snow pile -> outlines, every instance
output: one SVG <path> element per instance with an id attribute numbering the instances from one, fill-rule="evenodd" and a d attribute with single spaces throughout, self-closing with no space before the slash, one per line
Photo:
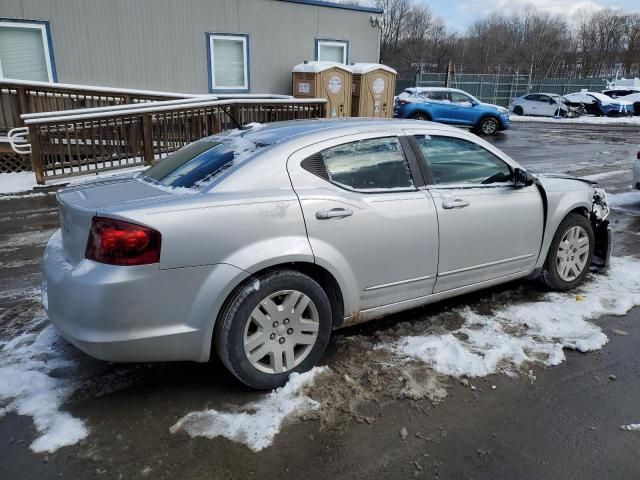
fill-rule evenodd
<path id="1" fill-rule="evenodd" d="M 627 191 L 623 192 L 611 194 L 612 193 L 607 194 L 608 201 L 611 208 L 617 209 L 625 211 L 635 211 L 640 214 L 640 191 Z"/>
<path id="2" fill-rule="evenodd" d="M 221 436 L 233 441 L 246 444 L 248 448 L 255 452 L 270 446 L 285 420 L 295 418 L 306 412 L 320 409 L 320 404 L 303 393 L 304 389 L 313 385 L 316 375 L 328 371 L 328 367 L 316 367 L 308 372 L 300 374 L 292 373 L 288 382 L 280 388 L 275 390 L 262 399 L 243 406 L 240 412 L 222 412 L 211 409 L 202 411 L 192 412 L 183 417 L 170 428 L 170 432 L 174 433 L 183 430 L 192 437 L 202 436 L 211 439 Z"/>
<path id="3" fill-rule="evenodd" d="M 0 399 L 5 405 L 0 410 L 0 417 L 9 412 L 32 417 L 36 429 L 39 435 L 29 447 L 35 452 L 53 452 L 62 447 L 74 444 L 88 435 L 88 429 L 82 421 L 73 417 L 69 413 L 60 411 L 60 407 L 77 386 L 69 380 L 52 374 L 53 370 L 72 367 L 73 362 L 65 358 L 58 344 L 61 340 L 51 325 L 37 331 L 47 320 L 43 318 L 36 318 L 28 331 L 6 342 L 0 342 Z"/>
<path id="4" fill-rule="evenodd" d="M 408 336 L 386 346 L 400 356 L 421 360 L 438 373 L 458 377 L 482 377 L 513 366 L 519 366 L 526 362 L 538 361 L 548 365 L 557 365 L 565 359 L 563 348 L 570 348 L 583 352 L 597 350 L 607 343 L 608 339 L 598 326 L 587 320 L 605 315 L 623 315 L 633 307 L 640 305 L 640 261 L 628 258 L 612 258 L 611 267 L 606 275 L 593 276 L 578 292 L 546 294 L 541 301 L 510 305 L 495 310 L 493 315 L 481 315 L 468 308 L 459 311 L 465 321 L 462 327 L 454 332 L 440 335 Z"/>
<path id="5" fill-rule="evenodd" d="M 31 190 L 37 186 L 35 176 L 33 172 L 19 172 L 15 173 L 4 173 L 0 174 L 0 194 L 7 194 L 23 192 Z"/>

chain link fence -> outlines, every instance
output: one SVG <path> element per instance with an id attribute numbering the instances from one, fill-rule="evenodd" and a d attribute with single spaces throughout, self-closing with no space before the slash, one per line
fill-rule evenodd
<path id="1" fill-rule="evenodd" d="M 592 91 L 600 91 L 607 87 L 607 80 L 594 78 L 562 78 L 532 79 L 529 75 L 507 74 L 453 74 L 449 83 L 450 87 L 466 91 L 483 102 L 491 103 L 507 107 L 512 99 L 528 93 L 555 93 L 561 95 L 576 92 L 585 89 Z M 421 73 L 416 76 L 416 87 L 441 87 L 445 86 L 447 74 L 442 73 Z"/>

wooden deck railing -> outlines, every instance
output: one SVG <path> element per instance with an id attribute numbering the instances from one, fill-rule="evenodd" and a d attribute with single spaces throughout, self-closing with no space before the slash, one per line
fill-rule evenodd
<path id="1" fill-rule="evenodd" d="M 20 116 L 29 113 L 48 112 L 115 105 L 122 105 L 143 102 L 149 102 L 194 97 L 187 94 L 124 89 L 120 88 L 96 87 L 81 85 L 72 85 L 59 83 L 29 82 L 14 80 L 0 80 L 0 136 L 13 128 L 23 126 Z"/>
<path id="2" fill-rule="evenodd" d="M 48 179 L 155 163 L 182 146 L 198 139 L 252 122 L 266 122 L 323 117 L 326 101 L 321 99 L 255 98 L 200 101 L 196 99 L 191 103 L 175 104 L 164 102 L 160 105 L 138 106 L 127 109 L 93 109 L 74 112 L 57 112 L 63 115 L 33 116 L 24 120 L 27 127 L 33 167 L 38 183 L 43 183 Z"/>

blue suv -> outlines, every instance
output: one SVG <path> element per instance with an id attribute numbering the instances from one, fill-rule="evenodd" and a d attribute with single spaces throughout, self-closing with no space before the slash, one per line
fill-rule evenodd
<path id="1" fill-rule="evenodd" d="M 433 121 L 447 124 L 470 127 L 477 133 L 487 135 L 492 135 L 499 131 L 509 129 L 509 114 L 507 109 L 496 105 L 483 103 L 464 91 L 450 88 L 428 87 L 416 87 L 407 89 L 396 97 L 394 104 L 394 117 Z"/>

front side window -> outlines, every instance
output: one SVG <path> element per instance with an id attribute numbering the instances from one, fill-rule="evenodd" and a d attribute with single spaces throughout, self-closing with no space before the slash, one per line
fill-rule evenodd
<path id="1" fill-rule="evenodd" d="M 437 92 L 429 92 L 428 95 L 428 99 L 433 101 L 446 103 L 450 103 L 450 94 L 447 92 L 441 92 L 435 91 Z"/>
<path id="2" fill-rule="evenodd" d="M 348 61 L 347 55 L 348 51 L 348 43 L 345 41 L 321 40 L 317 40 L 316 49 L 316 57 L 318 61 L 326 61 L 346 64 Z"/>
<path id="3" fill-rule="evenodd" d="M 472 99 L 468 96 L 464 94 L 456 92 L 451 92 L 451 101 L 458 106 L 469 107 L 473 105 Z"/>
<path id="4" fill-rule="evenodd" d="M 52 54 L 49 48 L 49 42 L 48 31 L 45 24 L 41 22 L 26 22 L 0 21 L 0 79 L 15 79 L 33 81 L 52 82 L 56 81 Z"/>
<path id="5" fill-rule="evenodd" d="M 416 141 L 424 157 L 436 185 L 457 184 L 492 184 L 512 181 L 512 176 L 510 167 L 500 159 L 482 147 L 472 142 L 460 138 L 441 136 L 415 136 Z"/>
<path id="6" fill-rule="evenodd" d="M 346 189 L 370 192 L 385 190 L 401 190 L 414 189 L 414 184 L 408 164 L 401 146 L 396 136 L 351 142 L 326 149 L 320 153 L 330 181 Z"/>
<path id="7" fill-rule="evenodd" d="M 234 35 L 208 34 L 209 45 L 210 65 L 210 91 L 223 91 L 227 90 L 236 91 L 249 91 L 248 41 L 247 35 Z"/>

